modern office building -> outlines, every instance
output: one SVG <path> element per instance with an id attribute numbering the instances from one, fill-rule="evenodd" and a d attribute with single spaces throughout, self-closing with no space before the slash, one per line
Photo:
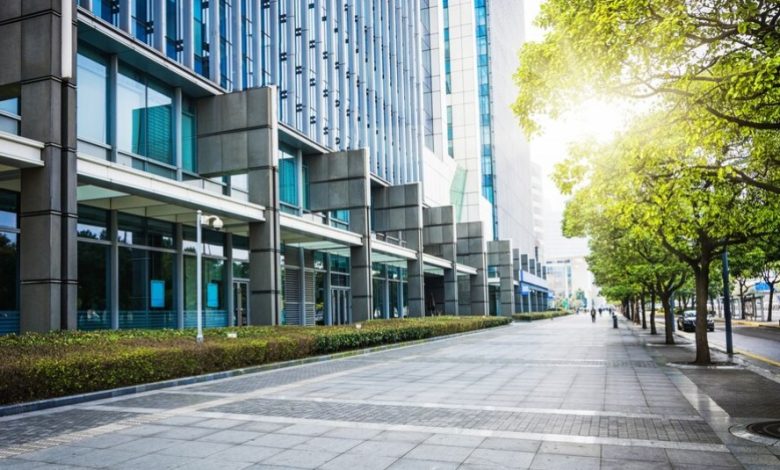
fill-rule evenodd
<path id="1" fill-rule="evenodd" d="M 463 214 L 462 168 L 447 154 L 449 111 L 446 97 L 447 5 L 427 0 L 370 1 L 363 0 L 64 0 L 44 2 L 9 0 L 0 3 L 0 208 L 0 333 L 68 329 L 187 327 L 196 324 L 196 223 L 205 222 L 202 244 L 203 302 L 206 326 L 257 324 L 335 324 L 430 313 L 489 314 L 488 284 L 498 282 L 504 293 L 522 277 L 509 240 L 498 240 L 495 220 Z M 515 308 L 494 308 L 493 313 L 510 314 Z M 538 259 L 538 254 L 523 251 L 527 259 Z M 476 143 L 474 156 L 485 161 Z"/>

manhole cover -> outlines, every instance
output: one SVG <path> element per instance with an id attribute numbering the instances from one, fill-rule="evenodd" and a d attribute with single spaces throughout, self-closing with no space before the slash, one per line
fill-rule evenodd
<path id="1" fill-rule="evenodd" d="M 752 423 L 746 426 L 747 430 L 753 433 L 763 436 L 776 439 L 780 439 L 780 421 L 769 421 L 767 422 Z"/>

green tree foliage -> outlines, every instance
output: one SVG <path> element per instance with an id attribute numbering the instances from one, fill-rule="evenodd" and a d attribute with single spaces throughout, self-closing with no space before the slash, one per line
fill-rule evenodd
<path id="1" fill-rule="evenodd" d="M 766 0 L 546 0 L 536 23 L 547 31 L 542 42 L 524 44 L 515 78 L 521 91 L 513 107 L 524 128 L 531 133 L 539 130 L 540 116 L 555 116 L 575 102 L 593 96 L 627 97 L 650 100 L 656 107 L 677 113 L 676 119 L 688 128 L 686 137 L 699 145 L 735 143 L 731 151 L 714 160 L 700 163 L 701 168 L 719 177 L 780 193 L 780 114 L 780 3 Z"/>
<path id="2" fill-rule="evenodd" d="M 704 365 L 711 362 L 706 332 L 711 270 L 726 247 L 742 243 L 772 231 L 777 225 L 777 196 L 745 183 L 738 184 L 721 174 L 709 172 L 704 167 L 720 158 L 725 147 L 693 146 L 686 136 L 687 128 L 668 116 L 655 114 L 644 119 L 607 146 L 585 145 L 576 150 L 570 160 L 557 168 L 556 180 L 561 191 L 572 195 L 564 215 L 564 234 L 598 236 L 600 224 L 609 224 L 612 230 L 629 232 L 633 238 L 652 240 L 665 251 L 689 268 L 695 283 L 697 319 L 696 338 L 697 349 L 696 362 Z"/>

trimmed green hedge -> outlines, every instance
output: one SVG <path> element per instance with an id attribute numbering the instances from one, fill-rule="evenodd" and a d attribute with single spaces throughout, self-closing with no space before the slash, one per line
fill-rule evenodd
<path id="1" fill-rule="evenodd" d="M 290 326 L 205 329 L 203 345 L 195 342 L 195 330 L 142 330 L 53 332 L 46 334 L 9 335 L 0 338 L 0 405 L 95 391 L 265 364 L 317 355 L 457 333 L 507 324 L 510 319 L 501 317 L 441 316 L 437 317 L 369 321 L 357 326 L 313 327 L 296 327 Z M 227 332 L 236 332 L 237 338 L 227 338 Z"/>
<path id="2" fill-rule="evenodd" d="M 520 313 L 512 315 L 513 320 L 524 321 L 530 321 L 546 319 L 550 319 L 558 317 L 565 316 L 572 313 L 567 311 L 561 311 L 557 310 L 555 311 L 538 312 L 528 313 Z"/>

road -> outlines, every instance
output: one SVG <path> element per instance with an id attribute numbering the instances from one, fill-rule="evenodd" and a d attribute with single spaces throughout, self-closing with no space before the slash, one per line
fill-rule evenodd
<path id="1" fill-rule="evenodd" d="M 581 315 L 521 324 L 384 351 L 91 402 L 0 419 L 0 468 L 174 468 L 223 470 L 253 468 L 394 469 L 494 469 L 498 468 L 573 469 L 683 468 L 690 469 L 740 468 L 752 463 L 780 469 L 780 448 L 772 449 L 728 435 L 728 428 L 737 422 L 709 396 L 678 368 L 666 366 L 669 348 L 646 346 L 647 337 L 621 320 L 621 328 L 614 330 L 607 315 L 594 322 Z M 778 384 L 766 382 L 764 396 L 771 396 Z M 718 371 L 706 371 L 708 383 L 718 379 Z M 752 383 L 753 372 L 743 371 L 748 383 Z"/>
<path id="2" fill-rule="evenodd" d="M 735 325 L 732 327 L 733 337 L 733 346 L 736 352 L 742 351 L 763 358 L 769 359 L 776 366 L 780 365 L 780 328 L 759 327 Z M 714 332 L 708 332 L 708 338 L 711 344 L 716 345 L 725 349 L 726 345 L 725 334 L 725 325 L 721 322 L 716 322 L 716 328 Z M 679 331 L 679 333 L 693 342 L 695 333 Z M 663 327 L 659 327 L 660 332 Z M 663 325 L 662 321 L 658 324 Z"/>

